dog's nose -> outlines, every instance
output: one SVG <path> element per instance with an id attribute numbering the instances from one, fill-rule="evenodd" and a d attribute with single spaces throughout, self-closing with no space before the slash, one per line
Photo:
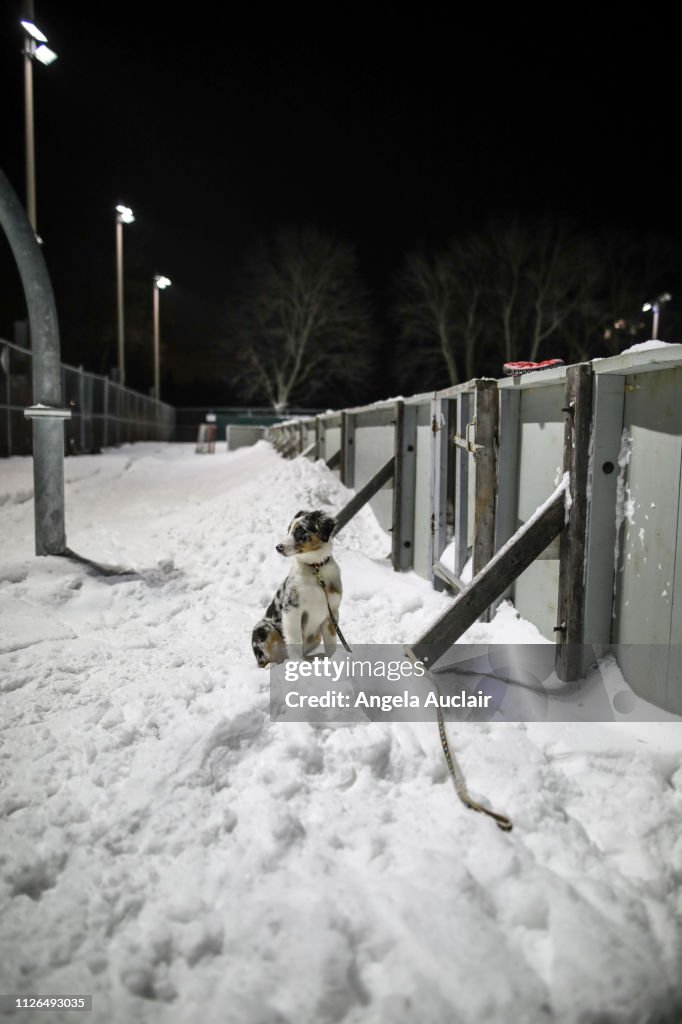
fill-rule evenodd
<path id="1" fill-rule="evenodd" d="M 280 543 L 276 545 L 276 551 L 281 554 L 285 553 L 284 552 L 284 544 Z"/>

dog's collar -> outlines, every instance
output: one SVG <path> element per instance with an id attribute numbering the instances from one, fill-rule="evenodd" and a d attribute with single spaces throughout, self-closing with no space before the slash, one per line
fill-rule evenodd
<path id="1" fill-rule="evenodd" d="M 314 570 L 319 570 L 323 566 L 330 560 L 331 556 L 329 556 L 321 562 L 313 563 L 306 563 Z"/>

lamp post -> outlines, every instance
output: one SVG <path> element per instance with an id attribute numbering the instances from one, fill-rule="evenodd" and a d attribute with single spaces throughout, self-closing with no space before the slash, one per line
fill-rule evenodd
<path id="1" fill-rule="evenodd" d="M 159 314 L 159 292 L 172 285 L 170 279 L 162 275 L 156 275 L 154 278 L 153 301 L 154 353 L 154 398 L 160 402 L 160 337 Z"/>
<path id="2" fill-rule="evenodd" d="M 660 307 L 671 300 L 672 296 L 668 293 L 661 293 L 654 301 L 644 303 L 642 307 L 642 312 L 652 311 L 652 331 L 651 340 L 657 340 L 658 336 L 658 331 L 660 312 Z"/>
<path id="3" fill-rule="evenodd" d="M 48 37 L 33 23 L 31 10 L 31 20 L 22 20 L 21 25 L 24 31 L 24 83 L 25 105 L 25 144 L 26 166 L 26 206 L 29 221 L 37 237 L 36 187 L 33 83 L 33 61 L 37 60 L 47 66 L 57 59 L 57 54 L 46 45 Z"/>
<path id="4" fill-rule="evenodd" d="M 117 285 L 117 325 L 118 347 L 118 364 L 119 382 L 122 387 L 125 383 L 125 359 L 124 336 L 124 299 L 123 276 L 123 225 L 133 223 L 135 218 L 131 209 L 119 203 L 116 208 L 116 263 Z"/>

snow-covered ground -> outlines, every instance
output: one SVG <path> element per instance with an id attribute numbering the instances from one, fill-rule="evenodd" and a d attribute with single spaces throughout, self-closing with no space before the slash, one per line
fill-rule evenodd
<path id="1" fill-rule="evenodd" d="M 0 702 L 0 993 L 93 994 L 92 1022 L 200 1022 L 204 1024 L 421 1024 L 573 1022 L 678 1024 L 682 1017 L 682 727 L 680 723 L 461 723 L 448 730 L 473 796 L 481 796 L 515 821 L 510 835 L 456 801 L 433 723 L 362 724 L 339 727 L 269 721 L 268 673 L 255 668 L 249 634 L 285 571 L 273 545 L 298 507 L 340 508 L 348 494 L 321 463 L 285 462 L 262 442 L 251 449 L 198 457 L 190 446 L 142 444 L 66 462 L 69 547 L 87 558 L 135 570 L 131 575 L 102 576 L 72 559 L 34 559 L 31 460 L 0 461 Z M 351 644 L 412 642 L 448 604 L 448 598 L 411 573 L 394 575 L 387 560 L 388 540 L 367 508 L 341 533 L 336 550 L 344 577 L 343 629 Z M 492 624 L 474 626 L 465 640 L 486 642 L 542 642 L 542 636 L 505 604 Z M 12 1020 L 73 1020 L 71 1014 L 17 1014 Z M 617 667 L 605 673 L 623 689 Z"/>

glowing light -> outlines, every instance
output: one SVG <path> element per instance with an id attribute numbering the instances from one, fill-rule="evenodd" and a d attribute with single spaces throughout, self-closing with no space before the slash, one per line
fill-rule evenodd
<path id="1" fill-rule="evenodd" d="M 666 292 L 659 295 L 656 299 L 651 302 L 647 302 L 641 307 L 643 312 L 652 311 L 657 312 L 661 304 L 671 301 L 672 295 Z"/>
<path id="2" fill-rule="evenodd" d="M 47 43 L 47 38 L 41 30 L 37 28 L 34 24 L 28 21 L 21 21 L 22 26 L 28 35 L 29 35 L 38 42 L 43 43 Z"/>
<path id="3" fill-rule="evenodd" d="M 51 49 L 45 45 L 41 44 L 35 50 L 33 56 L 44 65 L 48 66 L 56 60 L 58 55 Z"/>
<path id="4" fill-rule="evenodd" d="M 129 224 L 134 222 L 135 218 L 132 209 L 129 208 L 123 205 L 117 205 L 116 209 L 117 215 L 117 221 L 120 223 Z"/>
<path id="5" fill-rule="evenodd" d="M 172 283 L 170 279 L 162 275 L 156 275 L 154 280 L 155 282 L 155 286 L 159 289 L 164 289 L 170 286 Z"/>

